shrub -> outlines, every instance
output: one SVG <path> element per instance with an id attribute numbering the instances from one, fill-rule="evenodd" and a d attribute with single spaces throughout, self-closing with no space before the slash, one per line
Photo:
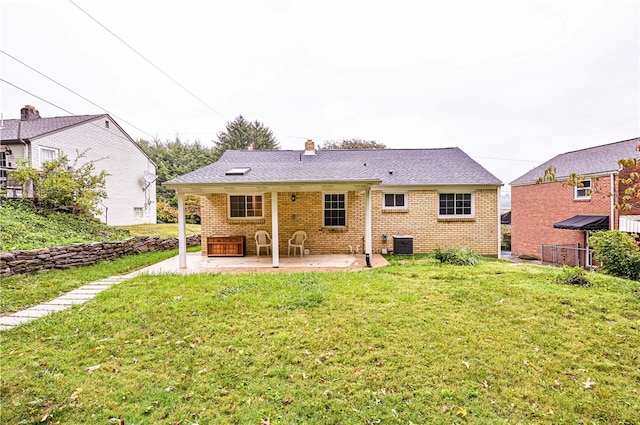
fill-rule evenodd
<path id="1" fill-rule="evenodd" d="M 602 264 L 599 271 L 615 276 L 635 280 L 640 279 L 640 248 L 637 242 L 637 236 L 617 230 L 595 232 L 590 238 L 590 243 L 594 248 L 594 259 Z"/>
<path id="2" fill-rule="evenodd" d="M 433 253 L 433 256 L 443 264 L 464 265 L 474 265 L 478 264 L 480 259 L 479 255 L 469 248 L 454 248 L 453 247 L 444 249 L 436 248 Z"/>
<path id="3" fill-rule="evenodd" d="M 580 267 L 571 267 L 565 265 L 556 279 L 556 283 L 583 286 L 590 286 L 591 282 L 588 275 L 586 271 Z"/>
<path id="4" fill-rule="evenodd" d="M 77 214 L 95 214 L 101 212 L 98 206 L 107 196 L 106 187 L 106 178 L 110 175 L 105 171 L 96 172 L 95 161 L 88 161 L 82 164 L 87 151 L 78 152 L 75 160 L 71 162 L 68 157 L 63 155 L 56 159 L 44 162 L 39 168 L 32 167 L 27 159 L 19 160 L 17 168 L 11 173 L 18 183 L 23 186 L 25 194 L 30 192 L 32 196 L 29 200 L 41 211 L 62 211 Z"/>
<path id="5" fill-rule="evenodd" d="M 161 201 L 157 202 L 157 221 L 165 223 L 177 223 L 178 219 L 178 213 L 176 209 L 172 207 L 169 203 Z"/>
<path id="6" fill-rule="evenodd" d="M 501 250 L 506 251 L 510 251 L 511 249 L 511 232 L 503 232 L 502 235 L 501 246 Z"/>

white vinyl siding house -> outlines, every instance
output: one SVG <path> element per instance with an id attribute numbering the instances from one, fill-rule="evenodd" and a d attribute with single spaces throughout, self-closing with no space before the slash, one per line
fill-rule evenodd
<path id="1" fill-rule="evenodd" d="M 127 225 L 145 223 L 156 223 L 156 183 L 144 179 L 156 174 L 156 165 L 118 124 L 108 115 L 94 115 L 41 118 L 35 109 L 26 111 L 27 119 L 4 120 L 5 126 L 2 132 L 2 145 L 11 146 L 12 151 L 21 153 L 21 157 L 31 154 L 31 161 L 34 166 L 40 166 L 44 161 L 54 159 L 61 155 L 66 155 L 72 164 L 79 154 L 83 156 L 78 163 L 94 161 L 96 173 L 104 170 L 109 174 L 106 180 L 107 197 L 99 206 L 103 213 L 98 218 L 110 225 Z M 24 145 L 29 145 L 25 155 Z"/>

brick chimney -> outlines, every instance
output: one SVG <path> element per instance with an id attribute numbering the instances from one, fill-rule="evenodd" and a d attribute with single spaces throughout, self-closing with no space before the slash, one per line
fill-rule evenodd
<path id="1" fill-rule="evenodd" d="M 313 141 L 314 140 L 308 139 L 305 143 L 305 150 L 304 155 L 315 155 L 315 145 Z"/>
<path id="2" fill-rule="evenodd" d="M 21 109 L 21 121 L 31 121 L 39 119 L 40 117 L 39 113 L 34 106 L 30 105 L 25 105 L 25 107 Z"/>

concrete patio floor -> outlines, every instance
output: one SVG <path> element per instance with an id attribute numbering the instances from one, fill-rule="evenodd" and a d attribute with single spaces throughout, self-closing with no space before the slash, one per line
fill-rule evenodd
<path id="1" fill-rule="evenodd" d="M 322 271 L 355 271 L 367 269 L 365 254 L 355 255 L 306 255 L 302 257 L 280 257 L 279 268 L 272 267 L 272 256 L 218 257 L 209 257 L 203 256 L 198 252 L 187 254 L 187 269 L 179 269 L 178 257 L 173 257 L 144 269 L 144 272 L 151 274 L 170 273 L 188 274 L 193 273 L 247 273 L 256 272 L 260 273 L 277 272 Z M 373 254 L 371 258 L 372 267 L 381 267 L 389 264 L 381 254 Z"/>

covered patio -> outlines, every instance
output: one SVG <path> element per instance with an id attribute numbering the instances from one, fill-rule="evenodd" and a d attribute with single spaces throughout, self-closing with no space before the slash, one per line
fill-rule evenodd
<path id="1" fill-rule="evenodd" d="M 222 257 L 204 257 L 198 252 L 186 254 L 188 267 L 180 267 L 179 255 L 144 269 L 150 274 L 175 273 L 183 274 L 200 273 L 246 273 L 332 271 L 359 271 L 367 269 L 366 258 L 364 254 L 307 255 L 303 257 L 280 257 L 278 269 L 273 267 L 272 258 L 268 256 Z M 371 259 L 372 268 L 380 267 L 388 265 L 387 261 L 381 254 L 372 254 Z"/>

